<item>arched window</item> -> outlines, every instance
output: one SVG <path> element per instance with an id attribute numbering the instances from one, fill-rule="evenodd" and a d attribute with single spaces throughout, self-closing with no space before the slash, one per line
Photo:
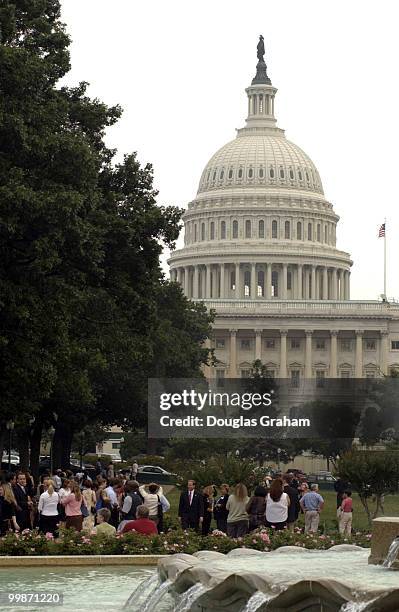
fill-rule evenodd
<path id="1" fill-rule="evenodd" d="M 224 170 L 221 170 L 220 176 L 220 180 L 223 180 L 224 176 Z"/>
<path id="2" fill-rule="evenodd" d="M 215 226 L 214 222 L 211 222 L 210 227 L 210 239 L 213 240 L 215 239 Z"/>
<path id="3" fill-rule="evenodd" d="M 194 227 L 194 240 L 196 243 L 197 239 L 197 224 L 195 224 Z"/>
<path id="4" fill-rule="evenodd" d="M 232 179 L 233 175 L 233 170 L 232 167 L 229 171 L 228 178 L 231 179 Z"/>
<path id="5" fill-rule="evenodd" d="M 202 223 L 201 226 L 201 240 L 205 240 L 205 223 Z"/>
<path id="6" fill-rule="evenodd" d="M 212 171 L 209 170 L 207 175 L 207 179 L 205 180 L 209 181 L 210 177 L 210 172 Z"/>
<path id="7" fill-rule="evenodd" d="M 285 178 L 285 173 L 283 168 L 280 168 L 280 178 L 283 179 Z"/>
<path id="8" fill-rule="evenodd" d="M 302 173 L 300 169 L 298 169 L 298 177 L 301 182 L 303 180 Z"/>
<path id="9" fill-rule="evenodd" d="M 264 172 L 263 168 L 260 168 L 259 171 L 259 178 L 263 178 L 264 176 Z"/>
<path id="10" fill-rule="evenodd" d="M 213 174 L 213 179 L 211 180 L 215 181 L 216 179 L 217 171 L 215 170 Z"/>
<path id="11" fill-rule="evenodd" d="M 270 178 L 274 178 L 274 169 L 272 168 L 270 168 L 269 173 Z"/>
<path id="12" fill-rule="evenodd" d="M 310 223 L 308 223 L 308 240 L 312 241 L 312 224 Z"/>
<path id="13" fill-rule="evenodd" d="M 321 242 L 321 228 L 320 224 L 317 224 L 317 241 L 320 242 Z"/>
<path id="14" fill-rule="evenodd" d="M 251 222 L 250 220 L 246 220 L 245 225 L 245 237 L 247 238 L 251 238 Z"/>
<path id="15" fill-rule="evenodd" d="M 285 223 L 285 239 L 289 239 L 290 237 L 290 223 L 291 222 L 287 221 Z"/>
<path id="16" fill-rule="evenodd" d="M 227 222 L 223 221 L 221 223 L 221 239 L 225 239 L 226 237 L 226 223 Z"/>
<path id="17" fill-rule="evenodd" d="M 264 222 L 265 221 L 261 220 L 259 222 L 259 238 L 264 238 L 265 236 L 265 229 Z"/>
<path id="18" fill-rule="evenodd" d="M 253 170 L 251 167 L 248 172 L 248 178 L 252 178 L 253 176 Z"/>
<path id="19" fill-rule="evenodd" d="M 289 173 L 291 181 L 292 180 L 294 179 L 294 173 L 292 169 L 290 169 Z"/>
<path id="20" fill-rule="evenodd" d="M 299 222 L 297 224 L 297 240 L 302 240 L 302 224 L 303 223 Z"/>
<path id="21" fill-rule="evenodd" d="M 233 233 L 233 238 L 238 238 L 238 222 L 239 221 L 235 220 L 233 222 L 233 230 L 232 235 Z"/>
<path id="22" fill-rule="evenodd" d="M 241 179 L 243 175 L 243 171 L 241 167 L 238 172 L 238 178 Z"/>
<path id="23" fill-rule="evenodd" d="M 272 222 L 272 238 L 277 238 L 277 222 L 278 221 L 274 220 Z"/>
<path id="24" fill-rule="evenodd" d="M 306 172 L 306 179 L 308 183 L 310 179 L 309 180 L 309 175 L 307 171 Z"/>
<path id="25" fill-rule="evenodd" d="M 325 243 L 329 242 L 328 241 L 328 229 L 327 224 L 324 229 L 325 230 L 324 233 L 325 237 L 324 238 Z"/>

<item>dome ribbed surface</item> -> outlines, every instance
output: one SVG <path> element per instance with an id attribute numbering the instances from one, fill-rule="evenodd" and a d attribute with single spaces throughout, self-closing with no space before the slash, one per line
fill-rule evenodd
<path id="1" fill-rule="evenodd" d="M 323 194 L 323 188 L 319 174 L 314 164 L 301 148 L 286 139 L 282 133 L 275 135 L 265 133 L 257 134 L 241 134 L 235 139 L 225 145 L 214 154 L 203 171 L 199 185 L 198 194 L 205 192 L 231 187 L 259 186 L 276 188 L 278 186 Z"/>

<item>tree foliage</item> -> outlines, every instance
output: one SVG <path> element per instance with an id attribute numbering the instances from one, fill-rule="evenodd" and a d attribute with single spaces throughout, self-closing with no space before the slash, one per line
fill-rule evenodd
<path id="1" fill-rule="evenodd" d="M 376 517 L 381 507 L 381 499 L 383 495 L 390 492 L 397 491 L 399 482 L 399 453 L 390 451 L 371 451 L 353 450 L 344 454 L 339 460 L 337 466 L 337 474 L 344 480 L 350 483 L 352 487 L 358 494 L 367 515 L 370 526 L 371 524 L 371 519 Z M 370 508 L 374 498 L 375 504 L 374 509 Z"/>
<path id="2" fill-rule="evenodd" d="M 160 370 L 181 375 L 197 372 L 209 356 L 201 344 L 210 332 L 211 316 L 185 299 L 179 287 L 164 280 L 159 261 L 164 244 L 172 248 L 180 230 L 181 209 L 157 205 L 151 165 L 141 166 L 134 152 L 117 165 L 113 164 L 114 151 L 105 147 L 104 131 L 118 120 L 122 111 L 118 106 L 110 107 L 87 95 L 87 82 L 68 89 L 57 83 L 69 70 L 69 38 L 60 19 L 59 0 L 5 0 L 0 6 L 0 296 L 0 432 L 11 417 L 24 432 L 24 439 L 31 437 L 31 461 L 37 467 L 42 429 L 55 424 L 54 464 L 67 464 L 74 432 L 95 422 L 141 424 L 145 418 L 146 379 Z M 33 427 L 27 427 L 27 421 L 35 417 Z"/>

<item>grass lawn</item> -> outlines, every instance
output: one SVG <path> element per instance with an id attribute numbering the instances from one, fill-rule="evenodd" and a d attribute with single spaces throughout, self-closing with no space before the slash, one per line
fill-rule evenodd
<path id="1" fill-rule="evenodd" d="M 324 509 L 321 514 L 320 527 L 324 527 L 325 531 L 337 530 L 336 509 L 336 495 L 335 491 L 328 491 L 319 490 L 325 501 Z M 368 530 L 368 523 L 366 514 L 360 501 L 357 494 L 353 492 L 353 530 Z M 384 508 L 386 516 L 399 516 L 399 494 L 393 495 L 386 495 L 385 498 Z M 171 505 L 171 509 L 170 513 L 171 517 L 177 517 L 178 506 L 180 494 L 180 489 L 174 488 L 166 495 Z M 298 522 L 299 526 L 304 526 L 303 515 L 301 515 Z M 212 521 L 212 528 L 216 528 L 215 521 Z M 372 511 L 375 504 L 370 504 Z"/>

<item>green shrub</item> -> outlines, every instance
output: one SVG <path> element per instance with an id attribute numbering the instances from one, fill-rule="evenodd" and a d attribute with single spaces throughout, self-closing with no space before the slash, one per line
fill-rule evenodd
<path id="1" fill-rule="evenodd" d="M 204 537 L 192 530 L 186 531 L 179 529 L 170 530 L 165 533 L 150 537 L 133 532 L 112 537 L 79 533 L 74 530 L 61 530 L 61 537 L 55 540 L 34 530 L 30 532 L 26 531 L 19 534 L 10 533 L 0 539 L 0 556 L 49 555 L 109 555 L 166 554 L 183 553 L 192 554 L 200 550 L 211 550 L 226 553 L 233 549 L 243 547 L 261 551 L 273 550 L 288 545 L 312 549 L 327 549 L 334 545 L 348 542 L 364 547 L 370 547 L 371 534 L 356 531 L 350 539 L 336 534 L 314 534 L 304 535 L 298 527 L 294 532 L 287 530 L 277 531 L 262 529 L 247 535 L 240 539 L 233 539 L 216 531 L 211 535 Z"/>

